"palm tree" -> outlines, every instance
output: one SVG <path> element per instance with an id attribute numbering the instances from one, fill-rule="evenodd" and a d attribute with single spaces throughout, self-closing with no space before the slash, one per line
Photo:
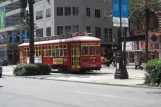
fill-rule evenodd
<path id="1" fill-rule="evenodd" d="M 33 64 L 34 64 L 34 18 L 33 5 L 35 2 L 35 0 L 27 0 L 29 7 L 29 21 L 30 19 L 29 24 L 29 29 L 30 27 L 29 33 L 30 31 L 29 36 L 30 34 L 29 38 L 30 44 L 29 42 L 30 46 L 30 63 Z M 50 5 L 50 0 L 48 0 L 47 1 Z M 19 1 L 23 2 L 26 0 L 21 0 Z M 15 0 L 10 0 L 11 2 Z"/>

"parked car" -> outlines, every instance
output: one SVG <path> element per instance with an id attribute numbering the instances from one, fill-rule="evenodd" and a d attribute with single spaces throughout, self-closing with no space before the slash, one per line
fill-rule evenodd
<path id="1" fill-rule="evenodd" d="M 101 57 L 102 61 L 102 64 L 105 64 L 108 68 L 110 65 L 110 60 L 107 59 L 103 57 Z"/>
<path id="2" fill-rule="evenodd" d="M 0 57 L 0 65 L 3 66 L 7 66 L 8 65 L 8 61 L 4 59 L 1 59 Z"/>

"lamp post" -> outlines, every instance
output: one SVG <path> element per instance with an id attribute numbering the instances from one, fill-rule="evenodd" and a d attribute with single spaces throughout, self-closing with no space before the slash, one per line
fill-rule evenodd
<path id="1" fill-rule="evenodd" d="M 115 39 L 113 39 L 112 50 L 113 48 L 113 66 L 116 67 L 116 53 L 117 47 L 116 46 Z"/>
<path id="2" fill-rule="evenodd" d="M 119 8 L 120 12 L 120 26 L 118 34 L 118 47 L 117 52 L 116 56 L 117 54 L 116 59 L 116 70 L 114 76 L 115 79 L 128 79 L 128 75 L 127 71 L 124 66 L 125 66 L 127 65 L 123 64 L 123 61 L 124 57 L 123 59 L 122 46 L 121 38 L 122 36 L 122 0 L 119 0 L 119 6 L 120 10 Z"/>

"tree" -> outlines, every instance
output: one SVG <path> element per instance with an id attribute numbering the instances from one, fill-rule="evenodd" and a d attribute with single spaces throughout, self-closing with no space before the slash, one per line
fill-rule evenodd
<path id="1" fill-rule="evenodd" d="M 145 62 L 149 61 L 148 60 L 148 39 L 149 23 L 149 15 L 155 15 L 157 16 L 158 11 L 161 11 L 161 1 L 159 0 L 129 0 L 129 19 L 135 21 L 135 20 L 139 21 L 142 26 L 142 29 L 140 29 L 144 31 L 141 33 L 145 33 L 145 44 L 146 42 L 145 49 Z"/>
<path id="2" fill-rule="evenodd" d="M 146 24 L 146 19 L 145 21 L 146 17 L 146 13 L 147 7 L 149 12 L 149 13 L 154 14 L 155 14 L 159 11 L 161 10 L 161 1 L 159 0 L 148 0 L 150 1 L 146 0 L 129 0 L 129 19 L 134 21 L 138 20 L 142 26 L 143 30 L 145 30 Z"/>
<path id="3" fill-rule="evenodd" d="M 29 29 L 30 27 L 29 34 L 29 40 L 30 44 L 29 42 L 30 46 L 30 63 L 33 64 L 34 64 L 34 18 L 33 5 L 35 2 L 35 0 L 27 0 L 28 5 L 29 5 L 29 21 L 30 19 L 29 24 Z M 47 1 L 50 5 L 50 0 L 48 0 Z M 22 3 L 22 1 L 26 1 L 26 0 L 20 0 Z M 15 0 L 10 0 L 11 2 Z"/>

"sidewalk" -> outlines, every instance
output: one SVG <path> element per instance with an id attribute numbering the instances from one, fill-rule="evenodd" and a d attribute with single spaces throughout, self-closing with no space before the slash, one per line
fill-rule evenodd
<path id="1" fill-rule="evenodd" d="M 115 68 L 111 67 L 104 67 L 100 70 L 102 71 L 95 71 L 90 73 L 84 74 L 69 74 L 55 73 L 51 73 L 51 75 L 45 76 L 27 76 L 26 78 L 42 79 L 51 80 L 63 81 L 76 82 L 90 83 L 101 84 L 115 85 L 130 86 L 135 86 L 140 85 L 144 83 L 144 79 L 145 75 L 144 76 L 145 71 L 143 70 L 136 70 L 135 71 L 134 66 L 128 66 L 127 69 L 129 75 L 129 79 L 119 80 L 121 79 L 114 79 Z"/>
<path id="2" fill-rule="evenodd" d="M 91 83 L 96 84 L 120 85 L 125 86 L 136 86 L 144 83 L 144 76 L 145 71 L 143 70 L 136 70 L 135 71 L 134 66 L 127 66 L 127 70 L 129 75 L 129 79 L 122 80 L 118 79 L 114 79 L 115 68 L 113 67 L 104 67 L 99 71 L 90 72 L 85 74 L 73 74 L 57 73 L 51 73 L 51 75 L 32 76 L 25 76 L 25 78 L 39 79 L 50 80 L 64 81 L 75 82 Z M 13 76 L 12 70 L 13 72 L 13 66 L 9 66 L 11 67 L 4 67 L 3 75 L 6 76 Z"/>

